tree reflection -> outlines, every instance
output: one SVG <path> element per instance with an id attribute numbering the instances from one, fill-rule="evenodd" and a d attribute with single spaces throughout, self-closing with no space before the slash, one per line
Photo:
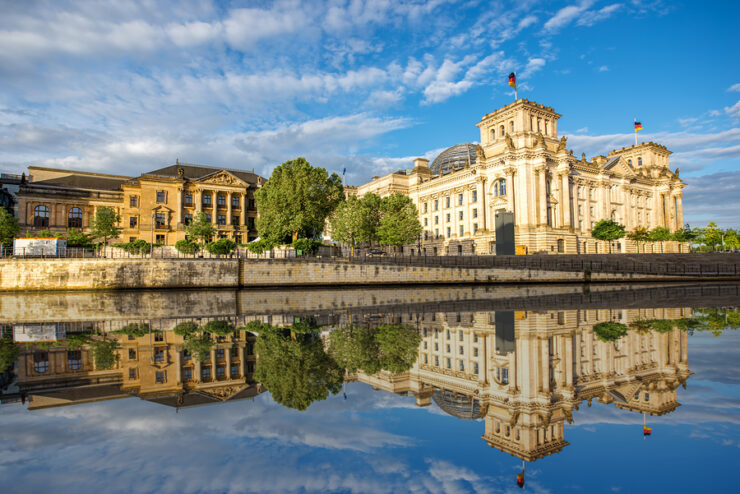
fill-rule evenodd
<path id="1" fill-rule="evenodd" d="M 392 373 L 402 373 L 408 371 L 416 361 L 418 354 L 418 349 L 421 338 L 417 330 L 410 326 L 390 324 L 379 326 L 375 328 L 364 328 L 350 327 L 335 329 L 330 336 L 329 351 L 339 365 L 351 373 L 360 370 L 370 375 L 386 370 Z"/>

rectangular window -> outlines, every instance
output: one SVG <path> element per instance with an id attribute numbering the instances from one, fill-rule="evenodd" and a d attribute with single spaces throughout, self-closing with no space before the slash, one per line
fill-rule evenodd
<path id="1" fill-rule="evenodd" d="M 451 215 L 452 214 L 448 213 L 446 215 L 446 220 L 448 223 L 451 222 Z"/>
<path id="2" fill-rule="evenodd" d="M 156 234 L 156 238 L 155 242 L 158 244 L 165 244 L 166 240 L 166 236 L 164 235 L 158 234 L 157 236 Z"/>
<path id="3" fill-rule="evenodd" d="M 458 205 L 463 205 L 464 196 L 461 192 L 459 195 L 458 193 Z"/>
<path id="4" fill-rule="evenodd" d="M 210 367 L 203 367 L 201 371 L 201 376 L 203 380 L 209 380 L 211 377 L 211 371 Z"/>
<path id="5" fill-rule="evenodd" d="M 461 361 L 459 363 L 459 369 L 460 371 L 464 371 L 465 370 L 464 363 L 465 362 Z"/>
<path id="6" fill-rule="evenodd" d="M 446 208 L 449 208 L 451 204 L 451 199 L 449 196 L 445 198 L 445 202 Z"/>
<path id="7" fill-rule="evenodd" d="M 424 203 L 423 204 L 423 212 L 426 213 L 428 212 L 428 203 L 426 202 Z"/>
<path id="8" fill-rule="evenodd" d="M 222 359 L 226 356 L 225 355 L 224 349 L 217 349 L 216 352 L 216 358 L 218 359 Z"/>
<path id="9" fill-rule="evenodd" d="M 164 357 L 164 349 L 162 348 L 156 348 L 155 350 L 154 357 L 154 361 L 157 362 L 162 362 L 165 360 Z"/>
<path id="10" fill-rule="evenodd" d="M 136 358 L 136 350 L 131 348 L 128 352 L 128 356 L 129 360 L 135 360 Z"/>
<path id="11" fill-rule="evenodd" d="M 474 347 L 473 350 L 473 355 L 474 357 L 478 357 L 478 351 L 479 351 L 477 347 Z"/>
<path id="12" fill-rule="evenodd" d="M 451 367 L 451 360 L 452 359 L 448 358 L 446 360 L 446 368 L 450 369 Z"/>
<path id="13" fill-rule="evenodd" d="M 474 234 L 477 233 L 478 228 L 478 224 L 476 223 L 474 223 L 473 226 L 473 232 Z"/>
<path id="14" fill-rule="evenodd" d="M 464 333 L 463 331 L 459 331 L 458 333 L 458 337 L 459 341 L 464 341 Z M 460 322 L 460 314 L 458 314 L 458 322 Z"/>
<path id="15" fill-rule="evenodd" d="M 474 363 L 474 374 L 479 374 L 479 368 L 478 363 Z"/>
<path id="16" fill-rule="evenodd" d="M 255 209 L 255 200 L 253 199 L 249 199 L 249 206 L 248 204 L 249 209 Z"/>
<path id="17" fill-rule="evenodd" d="M 231 204 L 233 208 L 239 208 L 240 206 L 240 197 L 235 195 L 236 196 L 232 196 Z"/>
<path id="18" fill-rule="evenodd" d="M 226 225 L 226 216 L 224 215 L 219 214 L 218 216 L 217 214 L 217 224 L 220 225 Z"/>
<path id="19" fill-rule="evenodd" d="M 157 191 L 156 194 L 156 202 L 158 203 L 162 203 L 166 202 L 166 195 L 165 191 Z"/>
<path id="20" fill-rule="evenodd" d="M 184 203 L 189 206 L 193 204 L 193 197 L 192 193 L 186 193 L 184 197 Z"/>
<path id="21" fill-rule="evenodd" d="M 477 202 L 478 195 L 477 194 L 477 190 L 473 190 L 472 193 L 472 202 Z"/>
<path id="22" fill-rule="evenodd" d="M 460 237 L 464 236 L 464 227 L 465 226 L 461 225 L 459 227 L 459 235 Z M 458 246 L 461 247 L 463 246 Z"/>
<path id="23" fill-rule="evenodd" d="M 255 219 L 251 217 L 249 218 L 248 219 L 248 229 L 250 230 L 254 230 L 255 228 Z"/>
<path id="24" fill-rule="evenodd" d="M 184 223 L 185 225 L 189 225 L 191 224 L 193 219 L 193 215 L 189 213 L 188 213 L 184 215 Z"/>
<path id="25" fill-rule="evenodd" d="M 451 352 L 450 345 L 448 344 L 446 344 L 446 353 L 450 353 Z"/>
<path id="26" fill-rule="evenodd" d="M 184 381 L 188 381 L 192 380 L 192 368 L 184 368 L 183 371 L 183 379 Z"/>
<path id="27" fill-rule="evenodd" d="M 438 351 L 439 349 L 439 347 L 438 342 L 435 342 L 435 351 Z"/>
<path id="28" fill-rule="evenodd" d="M 240 220 L 239 216 L 237 215 L 232 215 L 231 224 L 234 226 L 239 226 Z"/>
<path id="29" fill-rule="evenodd" d="M 434 210 L 437 211 L 438 211 L 439 207 L 439 200 L 437 199 L 435 199 L 434 204 Z"/>
<path id="30" fill-rule="evenodd" d="M 224 378 L 225 376 L 225 367 L 221 366 L 220 366 L 218 367 L 217 368 L 217 378 Z"/>
<path id="31" fill-rule="evenodd" d="M 238 377 L 239 375 L 239 369 L 238 365 L 234 364 L 232 364 L 230 370 L 231 368 L 231 377 Z"/>
<path id="32" fill-rule="evenodd" d="M 439 229 L 437 228 L 435 228 L 435 237 L 439 237 Z M 436 253 L 435 254 L 436 256 Z"/>
<path id="33" fill-rule="evenodd" d="M 473 218 L 477 218 L 478 216 L 478 212 L 477 208 L 473 208 L 472 212 L 472 216 Z"/>
<path id="34" fill-rule="evenodd" d="M 428 219 L 426 218 L 424 218 L 424 226 L 426 227 L 428 224 Z"/>
<path id="35" fill-rule="evenodd" d="M 166 372 L 164 371 L 157 371 L 156 374 L 156 383 L 166 383 Z"/>
<path id="36" fill-rule="evenodd" d="M 459 220 L 462 221 L 464 216 L 463 215 L 463 211 L 459 211 Z"/>
<path id="37" fill-rule="evenodd" d="M 183 350 L 183 359 L 184 361 L 188 361 L 192 359 L 192 357 L 191 353 L 187 350 Z"/>
<path id="38" fill-rule="evenodd" d="M 226 196 L 222 194 L 218 194 L 217 197 L 217 206 L 220 207 L 224 207 L 226 204 Z"/>
<path id="39" fill-rule="evenodd" d="M 437 356 L 435 356 L 435 363 L 434 365 L 438 367 L 439 365 L 439 357 Z"/>
<path id="40" fill-rule="evenodd" d="M 130 368 L 129 371 L 129 379 L 136 379 L 137 377 L 137 372 L 136 368 Z"/>
<path id="41" fill-rule="evenodd" d="M 166 214 L 164 213 L 156 213 L 155 220 L 156 224 L 156 228 L 165 228 L 166 224 Z"/>
<path id="42" fill-rule="evenodd" d="M 164 340 L 164 333 L 160 331 L 156 331 L 154 334 L 154 341 L 157 342 L 163 342 Z"/>
<path id="43" fill-rule="evenodd" d="M 437 216 L 435 216 L 435 222 L 434 220 L 435 225 L 438 225 L 439 223 L 439 217 Z"/>
<path id="44" fill-rule="evenodd" d="M 475 334 L 473 336 L 473 342 L 476 343 L 478 342 L 478 336 L 479 335 Z"/>
<path id="45" fill-rule="evenodd" d="M 464 355 L 464 348 L 461 344 L 461 346 L 459 346 L 459 353 L 460 355 Z"/>
<path id="46" fill-rule="evenodd" d="M 138 207 L 138 196 L 130 196 L 130 207 Z"/>
<path id="47" fill-rule="evenodd" d="M 447 238 L 451 238 L 451 227 L 447 227 Z"/>
<path id="48" fill-rule="evenodd" d="M 138 218 L 134 216 L 133 215 L 130 219 L 129 224 L 130 222 L 130 228 L 136 228 L 138 224 Z"/>
<path id="49" fill-rule="evenodd" d="M 202 204 L 205 206 L 210 206 L 211 204 L 211 195 L 209 194 L 203 194 L 202 199 Z"/>

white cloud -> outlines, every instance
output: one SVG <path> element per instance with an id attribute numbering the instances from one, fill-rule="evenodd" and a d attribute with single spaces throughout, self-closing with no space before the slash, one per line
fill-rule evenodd
<path id="1" fill-rule="evenodd" d="M 546 62 L 545 58 L 530 58 L 527 64 L 524 69 L 521 73 L 521 78 L 527 78 L 541 69 L 545 66 Z"/>
<path id="2" fill-rule="evenodd" d="M 569 24 L 586 10 L 594 3 L 593 0 L 583 0 L 578 4 L 564 7 L 557 11 L 555 15 L 545 22 L 544 27 L 545 31 L 550 32 L 554 32 L 564 27 Z"/>
<path id="3" fill-rule="evenodd" d="M 740 100 L 732 106 L 730 107 L 725 107 L 724 109 L 726 113 L 730 116 L 734 118 L 740 118 Z"/>
<path id="4" fill-rule="evenodd" d="M 586 11 L 578 18 L 577 25 L 584 26 L 590 26 L 597 22 L 607 19 L 614 13 L 622 7 L 622 4 L 612 4 L 595 11 Z"/>
<path id="5" fill-rule="evenodd" d="M 599 67 L 598 71 L 600 72 L 604 72 L 609 71 L 609 70 L 608 66 L 604 65 L 603 65 Z"/>
<path id="6" fill-rule="evenodd" d="M 727 89 L 727 91 L 734 92 L 740 92 L 740 83 L 735 83 L 737 84 L 734 84 Z"/>

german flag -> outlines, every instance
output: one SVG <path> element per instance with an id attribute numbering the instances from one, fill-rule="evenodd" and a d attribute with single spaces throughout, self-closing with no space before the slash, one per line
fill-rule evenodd
<path id="1" fill-rule="evenodd" d="M 525 484 L 525 474 L 523 470 L 521 473 L 517 474 L 516 479 L 517 484 L 519 488 L 523 488 Z"/>
<path id="2" fill-rule="evenodd" d="M 515 72 L 513 72 L 509 74 L 508 85 L 511 87 L 516 87 L 516 76 Z"/>
<path id="3" fill-rule="evenodd" d="M 648 436 L 651 435 L 652 431 L 652 428 L 645 426 L 644 425 L 643 432 L 644 436 Z"/>
<path id="4" fill-rule="evenodd" d="M 642 130 L 643 127 L 641 123 L 637 121 L 635 121 L 634 124 L 634 131 L 637 132 L 641 130 Z"/>

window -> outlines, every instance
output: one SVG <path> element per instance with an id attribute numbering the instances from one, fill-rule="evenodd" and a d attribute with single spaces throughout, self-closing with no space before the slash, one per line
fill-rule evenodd
<path id="1" fill-rule="evenodd" d="M 478 224 L 476 223 L 474 223 L 473 226 L 473 232 L 474 234 L 477 233 L 478 228 Z"/>
<path id="2" fill-rule="evenodd" d="M 473 336 L 473 342 L 476 343 L 478 342 L 478 336 L 479 335 L 475 334 Z"/>
<path id="3" fill-rule="evenodd" d="M 448 223 L 451 222 L 451 215 L 452 214 L 448 213 L 446 215 L 446 220 Z"/>
<path id="4" fill-rule="evenodd" d="M 136 358 L 136 350 L 132 348 L 131 347 L 128 351 L 128 356 L 129 360 L 135 360 Z"/>
<path id="5" fill-rule="evenodd" d="M 211 371 L 210 367 L 203 367 L 201 371 L 201 376 L 203 380 L 209 380 L 211 377 Z"/>
<path id="6" fill-rule="evenodd" d="M 464 227 L 465 226 L 461 225 L 459 227 L 459 235 L 460 237 L 464 236 Z M 462 245 L 458 246 L 459 250 L 461 250 L 462 246 L 460 246 Z"/>
<path id="7" fill-rule="evenodd" d="M 186 193 L 184 197 L 184 203 L 189 206 L 192 205 L 193 201 L 193 197 L 192 193 Z"/>
<path id="8" fill-rule="evenodd" d="M 459 363 L 459 369 L 460 371 L 464 371 L 465 370 L 464 363 L 465 362 L 461 361 Z"/>
<path id="9" fill-rule="evenodd" d="M 154 354 L 154 361 L 157 362 L 163 362 L 165 359 L 165 355 L 164 348 L 156 348 Z"/>
<path id="10" fill-rule="evenodd" d="M 239 208 L 240 206 L 240 197 L 237 195 L 233 195 L 231 199 L 231 204 L 232 208 Z"/>
<path id="11" fill-rule="evenodd" d="M 505 196 L 506 194 L 506 180 L 504 179 L 500 179 L 494 183 L 492 192 L 495 197 L 500 196 Z"/>
<path id="12" fill-rule="evenodd" d="M 460 341 L 464 341 L 464 333 L 463 331 L 459 331 L 458 334 L 458 340 Z M 457 322 L 459 322 L 461 321 L 461 317 L 459 313 L 458 314 L 457 318 L 458 316 Z"/>
<path id="13" fill-rule="evenodd" d="M 67 351 L 68 367 L 71 370 L 77 370 L 81 369 L 82 365 L 81 353 L 80 349 L 75 351 Z"/>
<path id="14" fill-rule="evenodd" d="M 474 357 L 478 357 L 478 353 L 479 351 L 477 347 L 474 347 L 473 350 L 473 355 Z"/>
<path id="15" fill-rule="evenodd" d="M 450 369 L 451 367 L 451 360 L 450 358 L 446 358 L 446 368 Z"/>
<path id="16" fill-rule="evenodd" d="M 461 344 L 459 347 L 459 353 L 460 355 L 464 355 L 464 348 Z"/>
<path id="17" fill-rule="evenodd" d="M 449 196 L 445 198 L 445 207 L 448 208 L 451 206 L 451 199 Z"/>
<path id="18" fill-rule="evenodd" d="M 216 350 L 216 358 L 219 359 L 224 359 L 225 355 L 224 349 L 221 348 Z"/>
<path id="19" fill-rule="evenodd" d="M 463 197 L 464 197 L 462 193 L 461 193 L 459 194 L 458 195 L 458 205 L 463 205 Z"/>
<path id="20" fill-rule="evenodd" d="M 241 244 L 242 242 L 242 236 L 239 234 L 235 234 L 234 237 L 234 242 L 237 244 Z"/>
<path id="21" fill-rule="evenodd" d="M 479 374 L 479 367 L 478 363 L 474 363 L 474 374 Z"/>
<path id="22" fill-rule="evenodd" d="M 446 344 L 446 353 L 450 353 L 451 352 L 450 345 L 448 344 Z"/>
<path id="23" fill-rule="evenodd" d="M 48 371 L 49 364 L 48 359 L 48 352 L 35 352 L 33 357 L 34 363 L 34 371 L 38 373 L 44 373 Z"/>
<path id="24" fill-rule="evenodd" d="M 638 166 L 640 166 L 641 167 L 643 163 L 642 160 L 642 158 L 640 157 L 638 157 Z"/>
<path id="25" fill-rule="evenodd" d="M 217 216 L 217 224 L 220 225 L 226 225 L 226 216 L 221 214 L 220 214 L 218 215 Z"/>
<path id="26" fill-rule="evenodd" d="M 138 218 L 135 216 L 131 216 L 129 219 L 129 227 L 132 228 L 136 228 L 138 224 Z"/>
<path id="27" fill-rule="evenodd" d="M 583 213 L 583 209 L 581 205 L 579 205 L 578 208 L 578 214 L 580 217 Z"/>
<path id="28" fill-rule="evenodd" d="M 435 237 L 439 237 L 439 229 L 437 228 L 435 228 Z M 435 246 L 435 251 L 434 255 L 436 255 L 436 248 Z"/>
<path id="29" fill-rule="evenodd" d="M 156 374 L 156 383 L 166 383 L 166 371 L 157 371 Z"/>
<path id="30" fill-rule="evenodd" d="M 547 179 L 546 182 L 546 192 L 548 195 L 551 194 L 551 180 Z"/>
<path id="31" fill-rule="evenodd" d="M 423 204 L 423 212 L 426 213 L 428 212 L 428 203 L 426 202 L 424 203 Z"/>
<path id="32" fill-rule="evenodd" d="M 135 368 L 130 368 L 129 371 L 129 379 L 137 379 L 137 369 Z"/>
<path id="33" fill-rule="evenodd" d="M 505 135 L 505 129 L 504 125 L 500 125 L 499 129 L 499 133 L 500 137 L 504 137 Z"/>
<path id="34" fill-rule="evenodd" d="M 192 368 L 184 368 L 183 371 L 183 381 L 191 381 L 192 379 Z"/>
<path id="35" fill-rule="evenodd" d="M 240 222 L 240 219 L 238 215 L 232 215 L 231 222 L 232 225 L 235 226 L 239 226 Z"/>
<path id="36" fill-rule="evenodd" d="M 166 224 L 166 214 L 164 213 L 156 213 L 155 219 L 156 227 L 157 228 L 165 228 Z"/>
<path id="37" fill-rule="evenodd" d="M 424 218 L 424 225 L 425 227 L 428 226 L 428 219 L 426 218 Z"/>
<path id="38" fill-rule="evenodd" d="M 513 133 L 514 131 L 514 123 L 512 120 L 510 123 L 510 133 Z"/>
<path id="39" fill-rule="evenodd" d="M 463 218 L 463 211 L 459 211 L 458 217 L 459 215 L 459 220 L 461 220 L 462 222 Z"/>
<path id="40" fill-rule="evenodd" d="M 166 243 L 166 236 L 161 234 L 159 234 L 155 236 L 155 243 L 159 244 L 163 244 L 162 245 Z"/>
<path id="41" fill-rule="evenodd" d="M 218 194 L 217 197 L 217 206 L 220 207 L 225 207 L 226 205 L 226 196 L 223 194 Z"/>
<path id="42" fill-rule="evenodd" d="M 138 207 L 138 196 L 136 196 L 132 195 L 131 197 L 130 195 L 130 207 Z"/>
<path id="43" fill-rule="evenodd" d="M 49 227 L 49 209 L 46 205 L 35 206 L 34 213 L 34 227 Z"/>
<path id="44" fill-rule="evenodd" d="M 238 365 L 234 364 L 232 365 L 231 366 L 230 371 L 231 377 L 238 377 L 239 375 L 239 369 Z"/>
<path id="45" fill-rule="evenodd" d="M 74 207 L 69 210 L 68 215 L 68 228 L 82 228 L 82 211 L 79 207 Z"/>
<path id="46" fill-rule="evenodd" d="M 250 230 L 254 230 L 255 228 L 255 218 L 251 217 L 249 218 L 248 219 L 248 229 Z"/>
<path id="47" fill-rule="evenodd" d="M 492 128 L 490 130 L 490 139 L 491 141 L 495 140 L 496 136 L 495 130 L 496 129 Z"/>
<path id="48" fill-rule="evenodd" d="M 437 211 L 438 211 L 439 207 L 439 200 L 437 199 L 435 199 L 434 204 L 434 210 Z"/>
<path id="49" fill-rule="evenodd" d="M 434 224 L 437 225 L 439 224 L 439 217 L 437 216 L 435 216 L 434 220 Z"/>
<path id="50" fill-rule="evenodd" d="M 184 361 L 188 361 L 192 359 L 192 357 L 191 353 L 187 350 L 183 350 L 183 359 Z"/>
<path id="51" fill-rule="evenodd" d="M 186 213 L 184 216 L 184 223 L 185 225 L 189 225 L 192 223 L 193 219 L 193 215 L 189 213 Z"/>
<path id="52" fill-rule="evenodd" d="M 212 221 L 212 217 L 210 213 L 202 213 L 204 214 L 207 221 L 210 222 Z"/>
<path id="53" fill-rule="evenodd" d="M 156 194 L 156 202 L 159 203 L 165 203 L 166 201 L 166 195 L 165 191 L 157 191 Z"/>
<path id="54" fill-rule="evenodd" d="M 472 216 L 473 218 L 477 218 L 478 216 L 478 212 L 477 208 L 473 208 L 472 212 Z"/>
<path id="55" fill-rule="evenodd" d="M 451 238 L 451 227 L 447 227 L 447 238 Z"/>
<path id="56" fill-rule="evenodd" d="M 212 203 L 211 200 L 211 195 L 208 193 L 204 193 L 202 197 L 202 205 L 204 206 L 208 206 L 210 207 Z"/>
<path id="57" fill-rule="evenodd" d="M 632 166 L 632 160 L 630 159 L 628 159 L 628 165 L 631 166 Z"/>
<path id="58" fill-rule="evenodd" d="M 217 378 L 224 378 L 225 376 L 225 367 L 221 366 L 220 366 L 218 367 L 217 368 Z"/>
<path id="59" fill-rule="evenodd" d="M 434 348 L 436 352 L 437 351 L 439 350 L 438 342 L 435 342 Z"/>
<path id="60" fill-rule="evenodd" d="M 435 363 L 434 365 L 438 367 L 439 367 L 439 357 L 437 356 L 435 356 Z"/>

